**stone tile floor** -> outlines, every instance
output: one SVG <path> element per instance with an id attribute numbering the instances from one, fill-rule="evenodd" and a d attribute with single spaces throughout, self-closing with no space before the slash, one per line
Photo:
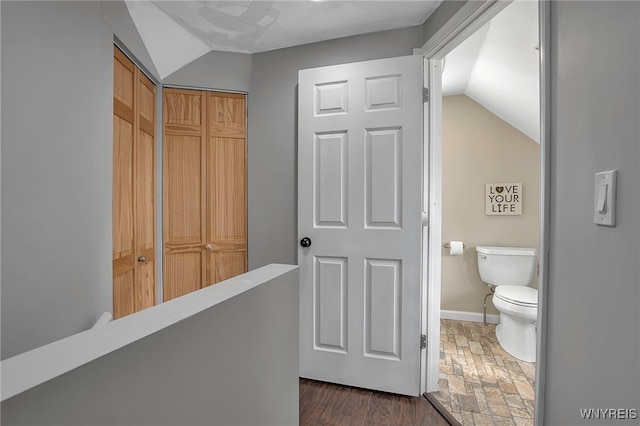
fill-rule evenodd
<path id="1" fill-rule="evenodd" d="M 533 425 L 535 364 L 518 360 L 507 353 L 500 346 L 495 335 L 495 324 L 484 325 L 480 323 L 442 319 L 441 323 L 440 356 L 440 391 L 433 394 L 455 418 L 464 426 L 487 425 Z"/>

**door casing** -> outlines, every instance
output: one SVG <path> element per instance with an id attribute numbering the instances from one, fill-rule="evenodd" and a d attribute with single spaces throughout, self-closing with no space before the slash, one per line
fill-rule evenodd
<path id="1" fill-rule="evenodd" d="M 550 4 L 545 1 L 538 1 L 539 12 L 540 62 L 540 125 L 541 129 L 540 152 L 540 191 L 539 214 L 540 221 L 538 299 L 538 327 L 534 424 L 542 426 L 544 421 L 545 362 L 547 318 L 546 309 L 549 250 L 550 160 L 550 63 L 549 59 L 550 21 Z M 442 94 L 439 68 L 443 58 L 469 36 L 489 21 L 511 2 L 491 0 L 484 2 L 468 2 L 437 32 L 417 51 L 423 56 L 425 63 L 425 85 L 430 91 L 430 101 L 425 109 L 424 144 L 431 156 L 425 156 L 425 182 L 441 183 L 441 154 L 442 140 L 441 136 Z M 423 246 L 430 249 L 423 269 L 428 295 L 423 311 L 427 316 L 426 321 L 428 345 L 425 373 L 422 378 L 424 392 L 438 391 L 439 346 L 440 293 L 441 243 L 441 193 L 436 188 L 425 195 L 425 208 L 428 212 L 430 232 L 424 235 L 428 241 L 423 241 Z"/>

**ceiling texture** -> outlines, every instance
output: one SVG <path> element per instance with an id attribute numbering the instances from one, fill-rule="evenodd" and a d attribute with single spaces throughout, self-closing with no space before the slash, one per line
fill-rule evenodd
<path id="1" fill-rule="evenodd" d="M 256 53 L 343 37 L 406 27 L 422 24 L 440 4 L 443 0 L 401 0 L 353 1 L 333 0 L 315 1 L 305 0 L 283 1 L 261 0 L 257 1 L 125 0 L 128 10 L 155 65 L 162 78 L 211 50 L 245 53 Z"/>
<path id="2" fill-rule="evenodd" d="M 210 51 L 221 51 L 251 54 L 355 35 L 420 25 L 433 13 L 443 0 L 357 0 L 353 1 L 335 0 L 314 1 L 310 0 L 205 1 L 183 0 L 125 0 L 128 11 L 155 66 L 162 79 Z M 535 141 L 539 142 L 539 70 L 537 1 L 516 0 L 446 57 L 443 75 L 443 95 L 463 94 L 467 95 Z"/>

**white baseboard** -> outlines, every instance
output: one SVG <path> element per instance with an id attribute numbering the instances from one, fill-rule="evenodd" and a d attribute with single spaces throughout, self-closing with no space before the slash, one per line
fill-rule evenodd
<path id="1" fill-rule="evenodd" d="M 481 313 L 462 311 L 445 310 L 441 310 L 440 315 L 441 319 L 448 319 L 464 321 L 476 322 L 483 323 L 483 314 Z M 499 324 L 499 315 L 491 314 L 487 314 L 486 317 L 487 323 L 495 324 Z"/>

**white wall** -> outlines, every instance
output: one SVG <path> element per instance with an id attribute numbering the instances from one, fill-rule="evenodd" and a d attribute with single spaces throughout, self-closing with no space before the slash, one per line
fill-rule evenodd
<path id="1" fill-rule="evenodd" d="M 2 425 L 169 425 L 296 425 L 298 421 L 298 304 L 299 268 L 286 265 L 270 265 L 149 309 L 5 361 L 11 374 L 3 374 L 3 395 L 9 389 L 19 393 L 1 403 Z M 70 370 L 43 382 L 37 381 L 26 389 L 20 388 L 32 376 L 70 364 L 74 363 Z M 5 383 L 10 377 L 11 386 Z"/>
<path id="2" fill-rule="evenodd" d="M 551 91 L 551 226 L 548 295 L 548 326 L 546 367 L 545 424 L 638 424 L 639 420 L 581 421 L 579 408 L 640 408 L 640 83 L 640 3 L 599 1 L 569 2 L 552 2 L 551 14 Z M 594 172 L 618 169 L 617 227 L 600 227 L 593 224 Z"/>
<path id="3" fill-rule="evenodd" d="M 297 88 L 298 70 L 307 68 L 398 56 L 411 55 L 413 48 L 422 46 L 422 26 L 345 38 L 256 54 L 252 57 L 251 89 L 248 100 L 249 110 L 249 167 L 248 171 L 249 207 L 249 269 L 272 263 L 297 263 L 297 249 L 298 245 L 297 224 Z"/>
<path id="4" fill-rule="evenodd" d="M 111 29 L 114 34 L 118 39 L 135 58 L 138 65 L 140 65 L 157 80 L 160 80 L 159 74 L 130 15 L 124 0 L 110 0 L 108 1 L 101 1 L 101 15 L 102 19 Z"/>
<path id="5" fill-rule="evenodd" d="M 102 311 L 111 311 L 111 272 L 112 102 L 112 52 L 113 34 L 100 18 L 100 2 L 12 2 L 2 1 L 2 10 L 2 141 L 2 299 L 1 304 L 2 359 L 88 328 Z"/>

